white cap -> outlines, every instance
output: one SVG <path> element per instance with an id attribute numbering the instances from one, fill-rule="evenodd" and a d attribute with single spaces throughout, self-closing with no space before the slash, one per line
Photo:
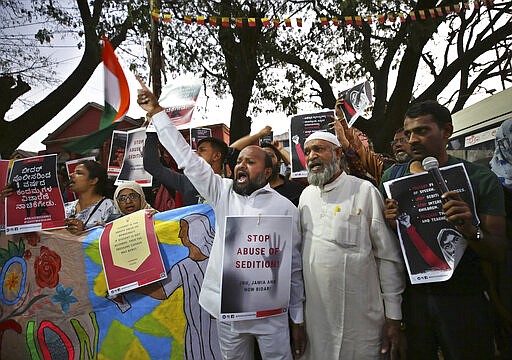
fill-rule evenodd
<path id="1" fill-rule="evenodd" d="M 341 145 L 336 136 L 333 134 L 329 132 L 323 131 L 316 131 L 308 136 L 305 141 L 304 144 L 312 140 L 316 140 L 318 139 L 327 141 L 339 147 L 341 146 Z"/>

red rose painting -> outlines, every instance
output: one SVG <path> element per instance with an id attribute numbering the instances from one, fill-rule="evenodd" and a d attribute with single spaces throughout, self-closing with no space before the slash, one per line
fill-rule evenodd
<path id="1" fill-rule="evenodd" d="M 51 250 L 44 246 L 40 247 L 40 255 L 35 258 L 34 268 L 35 272 L 35 278 L 38 286 L 42 288 L 46 287 L 50 288 L 54 288 L 58 285 L 59 281 L 59 272 L 61 268 L 61 259 L 59 255 L 55 252 Z"/>

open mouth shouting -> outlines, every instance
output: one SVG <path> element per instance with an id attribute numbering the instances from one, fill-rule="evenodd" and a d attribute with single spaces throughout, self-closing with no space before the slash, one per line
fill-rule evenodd
<path id="1" fill-rule="evenodd" d="M 239 170 L 236 175 L 236 182 L 239 184 L 247 184 L 249 181 L 249 177 L 247 173 L 243 170 Z"/>
<path id="2" fill-rule="evenodd" d="M 323 171 L 324 167 L 324 165 L 322 161 L 318 160 L 313 160 L 309 162 L 308 162 L 307 166 L 309 171 L 315 173 L 317 173 Z"/>

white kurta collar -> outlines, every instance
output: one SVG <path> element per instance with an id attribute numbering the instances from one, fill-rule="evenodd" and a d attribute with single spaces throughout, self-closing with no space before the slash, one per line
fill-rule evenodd
<path id="1" fill-rule="evenodd" d="M 343 182 L 347 175 L 343 170 L 342 173 L 336 178 L 331 182 L 327 184 L 322 187 L 320 187 L 320 190 L 324 192 L 328 192 L 338 187 L 338 185 L 342 182 Z"/>

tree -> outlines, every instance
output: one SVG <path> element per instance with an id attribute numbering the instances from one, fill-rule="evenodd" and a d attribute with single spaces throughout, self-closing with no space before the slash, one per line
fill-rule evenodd
<path id="1" fill-rule="evenodd" d="M 333 90 L 327 84 L 349 78 L 355 83 L 360 79 L 367 78 L 373 80 L 375 101 L 370 122 L 358 121 L 357 125 L 373 139 L 377 149 L 384 152 L 395 130 L 401 126 L 405 112 L 411 101 L 419 101 L 438 98 L 458 76 L 460 80 L 457 88 L 448 99 L 457 98 L 453 111 L 461 109 L 471 94 L 479 87 L 485 88 L 485 79 L 504 77 L 502 66 L 511 58 L 506 45 L 512 34 L 512 25 L 510 18 L 511 2 L 502 2 L 491 9 L 462 10 L 457 15 L 452 6 L 460 2 L 423 0 L 416 3 L 383 1 L 382 6 L 369 2 L 350 1 L 336 2 L 311 2 L 317 16 L 338 16 L 371 13 L 386 14 L 390 12 L 396 15 L 401 12 L 408 14 L 409 10 L 425 10 L 438 7 L 442 9 L 451 5 L 452 13 L 444 17 L 428 18 L 423 21 L 412 21 L 410 17 L 403 23 L 369 25 L 365 21 L 361 26 L 345 27 L 338 30 L 322 27 L 313 27 L 309 33 L 298 39 L 287 40 L 288 50 L 276 44 L 268 51 L 278 60 L 296 66 L 295 77 L 309 77 L 320 87 L 318 91 L 323 107 L 334 108 Z M 422 82 L 430 73 L 433 79 L 422 88 L 418 86 L 418 74 L 422 75 Z M 329 64 L 321 70 L 319 64 Z M 447 34 L 442 36 L 437 31 L 443 31 Z M 395 85 L 389 80 L 396 80 Z"/>
<path id="2" fill-rule="evenodd" d="M 142 14 L 147 15 L 149 11 L 146 5 L 141 4 L 95 0 L 89 4 L 88 0 L 76 0 L 78 15 L 69 12 L 63 8 L 58 8 L 55 1 L 48 1 L 42 0 L 34 3 L 33 16 L 37 15 L 47 20 L 43 25 L 48 26 L 48 19 L 52 19 L 59 27 L 70 27 L 76 29 L 82 29 L 78 32 L 83 38 L 84 53 L 80 62 L 71 75 L 54 90 L 49 93 L 43 100 L 31 107 L 21 115 L 11 121 L 5 120 L 5 114 L 19 96 L 30 89 L 30 82 L 39 80 L 19 76 L 15 78 L 13 72 L 4 72 L 4 67 L 0 76 L 0 87 L 8 96 L 0 97 L 0 107 L 2 118 L 0 122 L 0 139 L 2 156 L 6 158 L 29 136 L 33 134 L 49 121 L 73 99 L 84 86 L 101 60 L 101 49 L 99 43 L 101 33 L 105 33 L 109 37 L 114 49 L 126 39 L 128 31 L 134 27 L 134 20 L 139 21 L 143 20 Z M 45 41 L 51 41 L 51 32 L 46 28 L 39 31 Z M 18 8 L 13 8 L 13 11 L 22 11 Z"/>

